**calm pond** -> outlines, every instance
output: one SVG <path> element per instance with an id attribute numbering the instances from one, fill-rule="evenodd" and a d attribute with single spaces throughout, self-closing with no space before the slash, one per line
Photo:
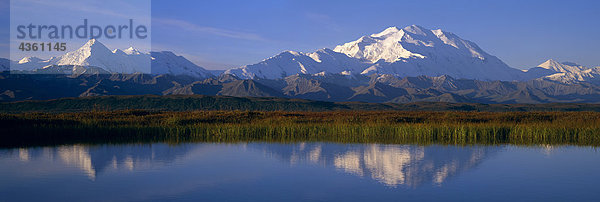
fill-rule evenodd
<path id="1" fill-rule="evenodd" d="M 52 147 L 12 149 L 0 150 L 0 201 L 137 201 L 141 200 L 248 201 L 279 201 L 322 200 L 334 201 L 413 200 L 474 201 L 594 201 L 600 199 L 600 150 L 590 147 L 550 146 L 527 147 L 506 145 L 496 146 L 476 146 L 351 144 L 317 143 L 288 144 L 262 143 L 215 144 L 211 143 L 170 145 L 166 144 L 100 145 L 96 146 L 76 145 Z"/>

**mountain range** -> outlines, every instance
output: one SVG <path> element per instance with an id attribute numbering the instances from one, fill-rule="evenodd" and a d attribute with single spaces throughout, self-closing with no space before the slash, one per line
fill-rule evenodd
<path id="1" fill-rule="evenodd" d="M 70 74 L 74 73 L 83 74 L 89 74 L 102 73 L 109 74 L 113 73 L 124 74 L 143 73 L 156 74 L 186 75 L 198 78 L 206 78 L 215 76 L 205 69 L 196 65 L 183 57 L 168 51 L 144 53 L 132 47 L 123 50 L 117 49 L 111 51 L 104 45 L 95 39 L 91 39 L 79 49 L 69 52 L 61 56 L 52 58 L 45 60 L 35 57 L 26 57 L 17 62 L 10 63 L 10 69 L 13 73 L 36 74 L 57 74 L 55 73 Z"/>
<path id="2" fill-rule="evenodd" d="M 266 97 L 281 97 L 331 101 L 390 102 L 400 103 L 418 102 L 532 103 L 567 102 L 600 103 L 600 67 L 590 68 L 570 62 L 558 62 L 551 59 L 533 68 L 522 70 L 512 68 L 496 57 L 487 53 L 473 42 L 462 39 L 455 34 L 438 29 L 431 30 L 415 25 L 403 28 L 391 27 L 379 33 L 361 37 L 357 40 L 342 44 L 332 49 L 324 48 L 311 53 L 285 51 L 258 63 L 229 69 L 223 72 L 206 70 L 183 57 L 167 51 L 144 53 L 132 47 L 124 50 L 111 50 L 95 39 L 90 40 L 79 49 L 48 60 L 30 57 L 15 61 L 0 58 L 0 67 L 7 72 L 0 74 L 0 101 L 30 100 L 103 95 L 176 94 L 191 94 Z"/>

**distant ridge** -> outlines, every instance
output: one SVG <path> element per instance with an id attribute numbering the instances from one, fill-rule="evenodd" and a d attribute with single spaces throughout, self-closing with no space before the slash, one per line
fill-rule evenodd
<path id="1" fill-rule="evenodd" d="M 133 47 L 130 47 L 124 50 L 116 49 L 112 51 L 96 39 L 92 39 L 76 50 L 72 51 L 60 56 L 45 60 L 34 57 L 26 57 L 17 62 L 13 62 L 10 66 L 13 73 L 34 74 L 52 74 L 59 73 L 50 69 L 61 69 L 60 74 L 73 74 L 84 71 L 91 68 L 98 68 L 102 71 L 98 71 L 86 72 L 89 74 L 95 74 L 99 72 L 106 73 L 131 74 L 139 73 L 156 74 L 186 75 L 201 79 L 212 77 L 212 73 L 205 69 L 195 64 L 181 56 L 177 56 L 173 52 L 167 51 L 145 53 Z"/>
<path id="2" fill-rule="evenodd" d="M 522 71 L 510 67 L 496 57 L 487 53 L 473 42 L 463 39 L 452 33 L 438 29 L 431 30 L 417 25 L 402 28 L 390 27 L 378 33 L 363 36 L 356 40 L 337 46 L 333 49 L 324 48 L 311 53 L 285 51 L 258 63 L 230 69 L 225 71 L 209 71 L 172 52 L 164 51 L 145 53 L 132 47 L 122 50 L 117 49 L 111 50 L 93 38 L 80 48 L 55 58 L 45 59 L 26 57 L 16 61 L 0 59 L 0 69 L 6 70 L 11 66 L 11 72 L 0 73 L 0 102 L 114 95 L 219 95 L 245 97 L 272 97 L 305 99 L 332 102 L 402 103 L 431 102 L 504 104 L 527 103 L 531 104 L 548 103 L 600 103 L 600 67 L 588 68 L 573 62 L 560 62 L 550 59 L 531 69 Z M 150 73 L 140 69 L 151 67 Z"/>
<path id="3" fill-rule="evenodd" d="M 299 74 L 276 80 L 262 79 L 241 79 L 228 74 L 199 80 L 198 78 L 185 75 L 178 76 L 169 74 L 154 75 L 138 74 L 98 74 L 40 75 L 0 74 L 0 102 L 27 100 L 41 100 L 65 97 L 81 97 L 111 95 L 142 95 L 146 94 L 161 95 L 221 95 L 245 97 L 275 97 L 296 98 L 335 102 L 352 101 L 384 103 L 437 102 L 503 104 L 522 103 L 600 103 L 600 86 L 583 82 L 563 83 L 545 79 L 537 79 L 524 82 L 510 81 L 483 81 L 468 79 L 457 79 L 446 75 L 435 77 L 424 76 L 399 78 L 391 75 L 359 75 L 349 76 L 337 74 L 313 75 Z M 55 71 L 62 71 L 60 67 Z"/>
<path id="4" fill-rule="evenodd" d="M 361 37 L 357 40 L 340 45 L 331 50 L 326 48 L 312 53 L 302 53 L 291 51 L 284 52 L 256 64 L 226 70 L 225 74 L 232 74 L 241 78 L 252 79 L 258 78 L 269 79 L 277 79 L 296 74 L 315 74 L 323 72 L 327 73 L 348 75 L 355 74 L 369 75 L 374 74 L 386 74 L 400 77 L 425 75 L 430 76 L 448 75 L 457 78 L 485 80 L 502 80 L 506 81 L 521 80 L 525 78 L 523 72 L 510 67 L 496 57 L 485 52 L 474 43 L 460 38 L 454 34 L 440 30 L 431 30 L 416 25 L 412 25 L 404 28 L 390 27 L 379 33 Z"/>
<path id="5" fill-rule="evenodd" d="M 48 112 L 53 113 L 76 112 L 95 110 L 103 111 L 124 110 L 135 110 L 183 111 L 202 110 L 240 110 L 263 111 L 321 111 L 344 110 L 367 110 L 388 111 L 392 110 L 407 111 L 481 111 L 494 112 L 517 111 L 600 111 L 600 104 L 555 103 L 543 104 L 487 104 L 465 103 L 430 102 L 407 103 L 407 104 L 347 102 L 328 102 L 281 98 L 234 97 L 228 96 L 180 95 L 159 96 L 153 95 L 139 95 L 137 96 L 103 96 L 79 98 L 63 98 L 54 100 L 38 101 L 23 101 L 8 103 L 0 103 L 0 113 Z"/>

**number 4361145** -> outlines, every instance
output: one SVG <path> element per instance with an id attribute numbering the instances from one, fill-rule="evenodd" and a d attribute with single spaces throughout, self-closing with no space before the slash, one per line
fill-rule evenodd
<path id="1" fill-rule="evenodd" d="M 66 51 L 66 43 L 50 43 L 52 42 L 46 43 L 35 43 L 21 42 L 19 46 L 19 50 L 24 51 Z"/>

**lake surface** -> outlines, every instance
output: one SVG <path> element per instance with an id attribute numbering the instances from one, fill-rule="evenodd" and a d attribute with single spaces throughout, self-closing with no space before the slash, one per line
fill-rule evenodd
<path id="1" fill-rule="evenodd" d="M 106 145 L 94 146 L 76 145 L 53 147 L 0 150 L 0 201 L 143 201 L 188 200 L 199 201 L 296 201 L 301 200 L 358 201 L 389 200 L 498 201 L 573 201 L 594 201 L 600 199 L 600 150 L 589 147 L 549 146 L 528 147 L 510 146 L 439 146 L 360 144 L 309 143 L 284 144 L 260 143 L 217 144 L 196 144 Z"/>

